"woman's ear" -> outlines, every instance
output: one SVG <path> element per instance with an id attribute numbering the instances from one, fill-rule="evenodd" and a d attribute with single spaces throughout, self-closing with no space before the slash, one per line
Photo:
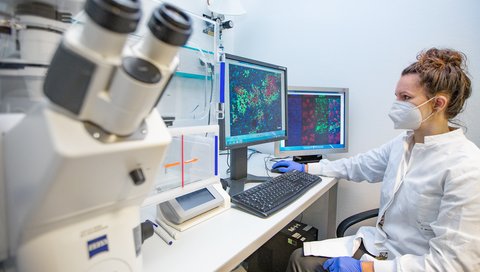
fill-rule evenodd
<path id="1" fill-rule="evenodd" d="M 438 111 L 442 111 L 442 110 L 446 109 L 446 108 L 448 104 L 448 98 L 446 96 L 442 95 L 437 95 L 437 96 L 434 103 L 434 110 Z"/>

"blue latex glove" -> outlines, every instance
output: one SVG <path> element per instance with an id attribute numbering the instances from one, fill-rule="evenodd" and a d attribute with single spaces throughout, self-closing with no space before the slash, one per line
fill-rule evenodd
<path id="1" fill-rule="evenodd" d="M 360 272 L 362 271 L 361 267 L 361 263 L 360 261 L 350 257 L 338 257 L 334 258 L 331 258 L 324 262 L 323 267 L 326 270 L 330 272 Z"/>
<path id="2" fill-rule="evenodd" d="M 284 173 L 289 172 L 295 170 L 302 172 L 304 172 L 305 165 L 293 161 L 283 160 L 282 161 L 276 162 L 272 167 L 272 169 L 277 169 L 279 172 Z"/>

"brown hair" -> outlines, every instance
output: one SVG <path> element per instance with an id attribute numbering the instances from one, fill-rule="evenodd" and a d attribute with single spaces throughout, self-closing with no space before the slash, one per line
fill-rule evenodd
<path id="1" fill-rule="evenodd" d="M 421 52 L 417 56 L 417 61 L 413 63 L 402 71 L 402 76 L 409 74 L 418 74 L 420 78 L 420 84 L 427 92 L 427 96 L 432 97 L 440 93 L 448 95 L 449 101 L 445 112 L 448 119 L 450 120 L 462 112 L 465 101 L 471 96 L 471 81 L 467 75 L 466 63 L 466 57 L 463 53 L 450 49 L 442 49 L 432 48 Z"/>

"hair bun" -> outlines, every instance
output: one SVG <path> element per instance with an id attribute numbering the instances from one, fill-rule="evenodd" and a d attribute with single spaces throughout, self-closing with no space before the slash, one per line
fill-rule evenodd
<path id="1" fill-rule="evenodd" d="M 445 111 L 445 115 L 450 122 L 463 110 L 465 102 L 471 95 L 472 91 L 471 85 L 471 81 L 467 73 L 466 60 L 466 56 L 462 52 L 451 49 L 442 49 L 432 48 L 421 52 L 417 56 L 417 61 L 411 64 L 402 71 L 401 75 L 416 74 L 419 78 L 419 84 L 424 90 L 427 97 L 433 97 L 439 94 L 445 94 L 448 98 L 448 103 Z"/>
<path id="2" fill-rule="evenodd" d="M 418 63 L 425 68 L 429 67 L 434 68 L 443 68 L 447 66 L 453 67 L 452 66 L 461 68 L 464 62 L 465 57 L 462 53 L 448 49 L 442 49 L 432 48 L 428 50 L 420 53 L 417 57 Z"/>

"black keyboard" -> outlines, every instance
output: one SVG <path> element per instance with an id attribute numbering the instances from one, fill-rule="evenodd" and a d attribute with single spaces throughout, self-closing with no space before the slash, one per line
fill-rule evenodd
<path id="1" fill-rule="evenodd" d="M 297 171 L 292 171 L 273 178 L 254 187 L 232 196 L 231 201 L 237 205 L 238 207 L 261 217 L 267 217 L 289 204 L 299 197 L 322 180 L 319 176 Z"/>

